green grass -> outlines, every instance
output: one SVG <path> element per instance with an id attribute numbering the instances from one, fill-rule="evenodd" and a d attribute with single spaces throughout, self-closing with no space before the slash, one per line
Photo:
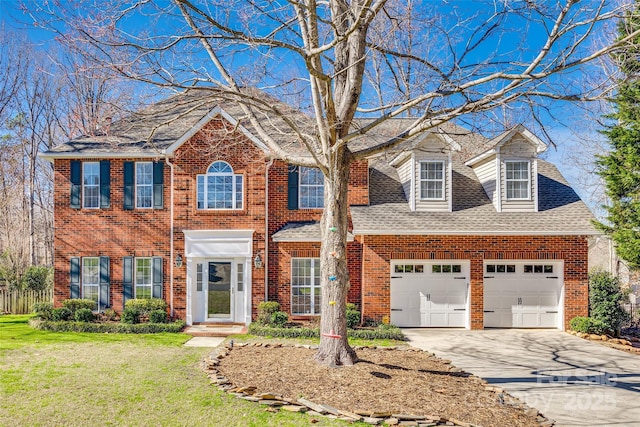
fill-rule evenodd
<path id="1" fill-rule="evenodd" d="M 233 398 L 212 386 L 198 363 L 212 350 L 205 348 L 189 348 L 181 346 L 189 337 L 183 334 L 128 335 L 106 334 L 54 333 L 31 329 L 27 323 L 29 316 L 0 316 L 0 426 L 83 426 L 87 425 L 166 426 L 295 426 L 311 424 L 311 417 L 299 414 L 265 412 L 263 406 Z M 346 425 L 340 422 L 321 418 L 318 425 L 326 426 Z"/>

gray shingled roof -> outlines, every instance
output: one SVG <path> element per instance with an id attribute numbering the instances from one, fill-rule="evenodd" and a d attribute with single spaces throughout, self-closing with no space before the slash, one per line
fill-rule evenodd
<path id="1" fill-rule="evenodd" d="M 191 133 L 214 109 L 221 109 L 239 123 L 248 133 L 259 141 L 260 137 L 233 95 L 210 88 L 208 89 L 193 89 L 174 95 L 110 124 L 104 127 L 101 134 L 78 137 L 66 143 L 59 145 L 44 153 L 44 157 L 115 157 L 160 156 L 175 143 Z M 308 134 L 313 136 L 316 132 L 315 123 L 311 117 L 265 93 L 256 89 L 247 88 L 243 91 L 256 100 L 254 110 L 262 126 L 279 145 L 293 154 L 305 155 L 306 151 L 290 128 L 281 117 L 268 110 L 274 108 L 295 120 L 296 124 Z M 407 126 L 416 120 L 412 118 L 388 119 L 362 137 L 352 140 L 349 145 L 353 152 L 387 140 L 405 130 Z M 477 147 L 486 142 L 486 138 L 451 123 L 446 123 L 431 132 L 445 132 L 463 147 Z M 395 153 L 404 149 L 410 149 L 422 136 L 418 135 L 395 149 Z M 357 118 L 353 124 L 354 130 L 369 123 L 372 119 Z"/>
<path id="2" fill-rule="evenodd" d="M 543 160 L 538 160 L 539 212 L 498 213 L 471 168 L 466 166 L 459 160 L 453 160 L 453 205 L 452 212 L 412 212 L 404 195 L 396 170 L 381 158 L 370 162 L 370 206 L 351 206 L 354 235 L 401 234 L 512 234 L 525 235 L 536 234 L 585 235 L 598 234 L 592 224 L 593 215 L 565 180 L 555 166 Z"/>
<path id="3" fill-rule="evenodd" d="M 298 241 L 321 241 L 321 236 L 320 223 L 316 221 L 311 222 L 289 222 L 272 236 L 273 240 L 277 242 Z M 347 233 L 347 241 L 353 241 L 354 237 L 352 233 Z"/>

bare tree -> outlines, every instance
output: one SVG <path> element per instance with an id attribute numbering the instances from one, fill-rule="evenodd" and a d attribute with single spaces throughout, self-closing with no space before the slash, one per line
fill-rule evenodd
<path id="1" fill-rule="evenodd" d="M 115 1 L 89 14 L 90 2 L 78 9 L 28 9 L 36 21 L 55 30 L 78 48 L 89 44 L 98 53 L 93 59 L 129 78 L 162 87 L 178 89 L 199 86 L 215 88 L 215 95 L 235 99 L 263 142 L 268 146 L 271 156 L 297 165 L 317 167 L 325 174 L 325 206 L 321 222 L 322 333 L 334 332 L 340 339 L 323 336 L 315 359 L 329 365 L 350 365 L 358 359 L 346 340 L 345 304 L 349 280 L 346 256 L 348 220 L 347 185 L 351 163 L 396 148 L 408 138 L 452 120 L 465 119 L 508 106 L 535 106 L 530 115 L 554 101 L 576 102 L 599 98 L 610 89 L 608 81 L 599 81 L 587 86 L 581 77 L 594 60 L 632 41 L 635 34 L 600 48 L 594 48 L 593 38 L 611 38 L 602 24 L 618 17 L 626 7 L 599 1 L 516 2 L 496 1 L 464 3 L 464 8 L 430 2 L 390 0 L 354 0 L 222 1 L 174 0 L 169 4 L 151 1 Z M 291 119 L 290 111 L 259 96 L 245 87 L 256 86 L 286 101 L 304 87 L 303 103 L 298 107 L 309 114 L 311 123 Z M 263 115 L 276 116 L 292 140 L 307 151 L 303 156 L 282 146 L 264 125 Z M 381 139 L 378 129 L 383 122 L 396 117 L 414 117 L 413 121 L 394 135 Z M 362 127 L 353 124 L 357 113 L 372 118 Z"/>

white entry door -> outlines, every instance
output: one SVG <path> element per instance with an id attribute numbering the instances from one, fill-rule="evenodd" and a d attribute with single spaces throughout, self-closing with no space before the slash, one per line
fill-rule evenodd
<path id="1" fill-rule="evenodd" d="M 484 327 L 513 328 L 561 328 L 560 324 L 562 307 L 561 299 L 563 282 L 563 262 L 534 261 L 528 262 L 499 260 L 501 261 L 484 261 Z"/>
<path id="2" fill-rule="evenodd" d="M 391 323 L 398 326 L 407 327 L 469 327 L 468 293 L 469 273 L 469 261 L 436 261 L 412 260 L 410 261 L 394 261 L 391 266 L 391 292 L 390 296 L 391 308 Z"/>

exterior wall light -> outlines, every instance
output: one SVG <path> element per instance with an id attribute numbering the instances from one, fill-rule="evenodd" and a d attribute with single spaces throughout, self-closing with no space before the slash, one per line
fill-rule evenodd
<path id="1" fill-rule="evenodd" d="M 179 268 L 183 265 L 183 259 L 181 255 L 179 254 L 178 254 L 175 259 L 175 265 L 178 269 Z"/>
<path id="2" fill-rule="evenodd" d="M 263 264 L 263 261 L 261 256 L 260 253 L 257 253 L 254 259 L 254 266 L 257 270 L 258 269 L 262 268 Z"/>

